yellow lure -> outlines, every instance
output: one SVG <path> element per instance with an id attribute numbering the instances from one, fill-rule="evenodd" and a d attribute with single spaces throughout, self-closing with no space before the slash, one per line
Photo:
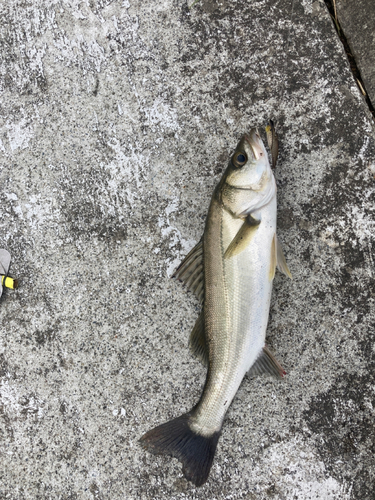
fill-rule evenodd
<path id="1" fill-rule="evenodd" d="M 18 280 L 16 279 L 11 278 L 7 276 L 1 275 L 1 285 L 11 289 L 14 289 L 18 287 Z"/>

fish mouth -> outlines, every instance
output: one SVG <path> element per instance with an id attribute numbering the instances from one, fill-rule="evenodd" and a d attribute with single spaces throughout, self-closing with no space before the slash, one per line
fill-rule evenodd
<path id="1" fill-rule="evenodd" d="M 259 160 L 263 155 L 263 144 L 257 128 L 252 128 L 249 134 L 245 134 L 245 139 L 248 143 L 249 144 L 255 160 Z"/>

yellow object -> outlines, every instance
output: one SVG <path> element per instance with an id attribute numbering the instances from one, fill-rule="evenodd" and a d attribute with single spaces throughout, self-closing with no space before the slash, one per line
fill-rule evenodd
<path id="1" fill-rule="evenodd" d="M 6 287 L 12 289 L 13 289 L 17 288 L 18 284 L 18 281 L 15 279 L 11 278 L 7 276 L 1 275 L 1 284 Z"/>

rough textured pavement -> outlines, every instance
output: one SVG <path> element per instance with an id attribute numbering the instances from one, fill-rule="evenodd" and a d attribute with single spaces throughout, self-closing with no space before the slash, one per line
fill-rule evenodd
<path id="1" fill-rule="evenodd" d="M 201 1 L 189 12 L 185 0 L 138 1 L 80 0 L 14 0 L 0 4 L 0 113 L 1 117 L 0 246 L 12 252 L 11 273 L 21 281 L 18 291 L 6 291 L 0 301 L 0 497 L 6 499 L 246 499 L 372 499 L 374 489 L 375 392 L 374 309 L 374 199 L 375 145 L 371 117 L 352 76 L 345 55 L 323 1 Z M 210 196 L 241 134 L 254 124 L 263 127 L 270 117 L 276 120 L 281 147 L 277 172 L 280 237 L 294 280 L 276 275 L 267 341 L 288 373 L 283 382 L 267 378 L 245 379 L 227 415 L 209 482 L 198 490 L 184 480 L 178 460 L 153 456 L 139 448 L 137 440 L 146 430 L 190 409 L 200 396 L 206 370 L 188 353 L 188 336 L 200 309 L 196 300 L 168 276 L 201 236 Z"/>
<path id="2" fill-rule="evenodd" d="M 363 80 L 365 84 L 366 90 L 373 105 L 375 102 L 375 6 L 373 0 L 358 0 L 354 3 L 349 0 L 337 0 L 337 14 L 341 27 L 344 32 L 361 74 Z"/>

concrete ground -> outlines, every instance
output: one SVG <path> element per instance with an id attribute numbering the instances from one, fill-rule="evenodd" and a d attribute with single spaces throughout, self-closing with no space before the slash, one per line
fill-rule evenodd
<path id="1" fill-rule="evenodd" d="M 354 3 L 349 0 L 337 0 L 336 13 L 336 17 L 348 42 L 365 85 L 365 92 L 368 94 L 373 106 L 375 105 L 375 8 L 373 0 L 358 0 Z"/>
<path id="2" fill-rule="evenodd" d="M 373 119 L 351 73 L 347 59 L 323 0 L 200 1 L 189 11 L 186 0 L 28 0 L 11 0 L 0 3 L 0 131 L 0 246 L 13 254 L 10 274 L 19 278 L 19 290 L 4 292 L 0 304 L 0 498 L 13 500 L 226 499 L 330 499 L 373 499 L 375 477 L 374 218 L 375 139 Z M 279 234 L 294 280 L 276 274 L 267 341 L 288 373 L 282 382 L 265 377 L 244 380 L 227 415 L 209 481 L 200 489 L 185 481 L 178 460 L 153 456 L 139 447 L 138 438 L 150 428 L 190 409 L 200 397 L 206 369 L 187 350 L 188 337 L 199 311 L 199 304 L 179 283 L 169 279 L 174 268 L 201 237 L 210 197 L 240 136 L 252 126 L 264 127 L 270 117 L 277 121 L 281 152 L 277 166 Z"/>

